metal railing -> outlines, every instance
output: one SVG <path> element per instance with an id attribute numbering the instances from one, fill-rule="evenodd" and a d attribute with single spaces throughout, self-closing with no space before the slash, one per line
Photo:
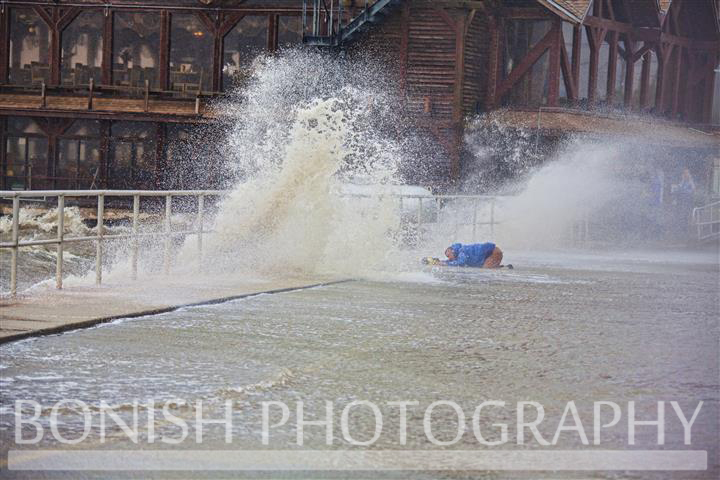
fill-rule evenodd
<path id="1" fill-rule="evenodd" d="M 198 265 L 202 264 L 204 234 L 213 233 L 213 229 L 205 229 L 206 197 L 220 197 L 230 192 L 223 190 L 184 190 L 162 191 L 124 190 L 40 190 L 35 191 L 0 191 L 0 199 L 12 199 L 12 229 L 10 242 L 0 242 L 0 249 L 11 249 L 10 276 L 10 294 L 14 297 L 17 293 L 18 254 L 21 247 L 55 245 L 57 254 L 55 278 L 56 288 L 63 289 L 63 253 L 65 244 L 79 242 L 95 242 L 95 283 L 100 286 L 103 276 L 104 243 L 111 240 L 130 239 L 131 279 L 137 279 L 140 244 L 139 240 L 144 237 L 164 237 L 162 270 L 166 275 L 170 271 L 173 237 L 187 235 L 197 235 Z M 496 203 L 500 197 L 481 195 L 436 195 L 390 194 L 386 195 L 345 193 L 340 196 L 366 198 L 391 197 L 397 200 L 400 213 L 404 220 L 414 226 L 414 234 L 420 238 L 424 225 L 440 223 L 441 216 L 447 206 L 453 214 L 444 216 L 450 229 L 454 226 L 454 237 L 461 227 L 471 227 L 473 241 L 477 236 L 479 227 L 489 226 L 490 239 L 494 236 L 495 228 L 499 223 L 496 217 Z M 20 201 L 42 201 L 46 208 L 56 202 L 57 206 L 57 232 L 55 238 L 45 239 L 20 240 Z M 65 198 L 96 197 L 97 224 L 93 235 L 79 236 L 65 236 Z M 106 233 L 104 228 L 106 197 L 132 197 L 131 229 L 129 233 Z M 161 216 L 162 228 L 158 231 L 140 232 L 140 199 L 145 197 L 164 197 L 164 211 Z M 173 230 L 171 219 L 173 213 L 172 200 L 176 197 L 196 197 L 197 209 L 194 220 L 195 228 L 189 229 Z M 479 208 L 484 204 L 487 208 L 481 216 Z"/>
<path id="2" fill-rule="evenodd" d="M 12 199 L 12 222 L 11 241 L 0 243 L 0 249 L 11 249 L 10 278 L 10 294 L 14 297 L 17 293 L 17 275 L 18 255 L 20 247 L 48 245 L 56 245 L 57 258 L 56 263 L 56 288 L 61 289 L 63 285 L 63 252 L 65 243 L 95 241 L 96 245 L 95 264 L 96 285 L 102 284 L 103 245 L 105 241 L 119 239 L 131 239 L 131 269 L 133 279 L 137 279 L 139 243 L 141 237 L 164 237 L 163 271 L 168 274 L 170 268 L 172 237 L 182 235 L 197 235 L 198 256 L 201 262 L 203 245 L 203 234 L 211 232 L 204 229 L 205 197 L 215 197 L 223 195 L 228 192 L 217 190 L 188 190 L 166 191 L 116 190 L 61 190 L 57 191 L 0 191 L 0 198 Z M 57 234 L 55 239 L 20 240 L 20 199 L 57 198 Z M 95 235 L 66 237 L 64 225 L 65 199 L 69 197 L 97 197 L 97 223 Z M 105 197 L 132 197 L 133 201 L 131 233 L 121 234 L 104 234 Z M 165 203 L 162 232 L 140 232 L 140 197 L 164 197 Z M 197 197 L 196 229 L 173 231 L 171 221 L 173 197 Z"/>
<path id="3" fill-rule="evenodd" d="M 693 222 L 697 228 L 698 241 L 705 241 L 720 237 L 720 200 L 716 201 L 703 206 L 694 208 L 692 214 L 692 218 Z"/>

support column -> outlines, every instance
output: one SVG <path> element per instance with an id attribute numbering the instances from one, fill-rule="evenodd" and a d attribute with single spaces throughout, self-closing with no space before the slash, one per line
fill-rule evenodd
<path id="1" fill-rule="evenodd" d="M 4 4 L 2 4 L 0 12 L 0 45 L 3 45 L 0 49 L 0 84 L 8 83 L 9 46 L 9 36 L 10 32 L 9 23 L 10 12 L 8 7 Z"/>
<path id="2" fill-rule="evenodd" d="M 625 45 L 625 62 L 626 66 L 625 85 L 624 97 L 623 101 L 625 108 L 630 108 L 632 105 L 632 100 L 634 76 L 635 60 L 634 56 L 635 52 L 635 42 L 630 38 L 626 38 Z"/>
<path id="3" fill-rule="evenodd" d="M 582 44 L 581 37 L 582 32 L 580 24 L 573 27 L 572 66 L 573 80 L 575 84 L 575 90 L 579 101 L 580 97 L 580 64 Z"/>
<path id="4" fill-rule="evenodd" d="M 113 46 L 113 12 L 107 8 L 104 11 L 103 40 L 103 49 L 101 69 L 101 83 L 104 85 L 111 85 L 112 83 Z"/>
<path id="5" fill-rule="evenodd" d="M 548 79 L 549 83 L 548 88 L 548 105 L 552 107 L 557 106 L 557 102 L 559 93 L 560 71 L 560 52 L 562 37 L 562 25 L 560 20 L 555 20 L 552 27 L 553 31 L 553 37 L 549 52 L 549 62 Z"/>
<path id="6" fill-rule="evenodd" d="M 159 66 L 158 70 L 159 74 L 159 78 L 158 87 L 162 90 L 169 90 L 169 67 L 170 45 L 171 40 L 170 35 L 171 13 L 166 10 L 162 10 L 160 16 L 160 25 L 159 58 Z"/>
<path id="7" fill-rule="evenodd" d="M 615 96 L 615 92 L 618 46 L 618 40 L 619 34 L 615 31 L 611 32 L 608 65 L 607 90 L 607 103 L 611 105 L 614 103 Z"/>
<path id="8" fill-rule="evenodd" d="M 155 188 L 159 190 L 165 188 L 165 181 L 164 174 L 167 170 L 167 161 L 165 148 L 166 138 L 166 124 L 163 122 L 157 122 L 156 127 L 155 156 L 156 158 L 154 176 L 154 180 L 153 180 Z"/>
<path id="9" fill-rule="evenodd" d="M 674 120 L 679 112 L 680 99 L 681 91 L 680 86 L 683 61 L 683 47 L 677 45 L 676 50 L 675 73 L 675 81 L 673 86 L 672 99 L 671 116 Z"/>
<path id="10" fill-rule="evenodd" d="M 488 17 L 489 25 L 489 55 L 487 76 L 486 99 L 486 111 L 494 110 L 499 102 L 496 96 L 498 81 L 499 55 L 500 47 L 500 34 L 499 21 L 497 17 L 491 15 Z"/>
<path id="11" fill-rule="evenodd" d="M 646 52 L 643 56 L 642 64 L 640 97 L 639 106 L 641 110 L 646 108 L 648 104 L 649 94 L 649 82 L 650 78 L 651 58 L 651 52 Z"/>

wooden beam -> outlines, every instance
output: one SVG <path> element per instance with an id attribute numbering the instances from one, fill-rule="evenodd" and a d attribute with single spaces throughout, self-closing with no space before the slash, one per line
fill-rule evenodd
<path id="1" fill-rule="evenodd" d="M 635 46 L 634 42 L 630 37 L 626 37 L 625 41 L 626 51 L 625 62 L 626 66 L 625 83 L 625 87 L 623 103 L 626 108 L 630 108 L 632 104 L 633 85 L 634 77 L 634 70 L 635 64 L 633 59 Z"/>
<path id="2" fill-rule="evenodd" d="M 556 35 L 553 28 L 526 54 L 522 60 L 510 73 L 503 81 L 497 89 L 496 98 L 501 98 L 513 85 L 519 81 L 522 77 L 539 59 L 552 45 Z"/>
<path id="3" fill-rule="evenodd" d="M 409 30 L 410 22 L 410 2 L 403 2 L 401 13 L 401 34 L 399 55 L 400 81 L 400 88 L 404 95 L 406 95 L 408 58 Z"/>
<path id="4" fill-rule="evenodd" d="M 561 58 L 560 49 L 565 50 L 562 33 L 562 22 L 558 19 L 554 21 L 550 32 L 552 36 L 550 43 L 548 77 L 548 105 L 552 107 L 557 106 L 557 102 L 559 93 L 560 71 L 560 66 Z"/>
<path id="5" fill-rule="evenodd" d="M 156 122 L 155 154 L 156 159 L 155 166 L 153 182 L 155 189 L 159 189 L 168 188 L 165 184 L 165 177 L 164 173 L 167 171 L 168 165 L 165 145 L 166 143 L 166 124 L 163 122 Z"/>
<path id="6" fill-rule="evenodd" d="M 578 100 L 577 79 L 573 70 L 573 67 L 570 63 L 564 41 L 562 41 L 560 46 L 562 74 L 564 83 L 568 98 L 572 101 Z"/>
<path id="7" fill-rule="evenodd" d="M 588 102 L 591 104 L 595 103 L 597 99 L 597 90 L 598 72 L 600 49 L 604 40 L 607 31 L 601 28 L 596 28 L 588 26 L 586 28 L 586 33 L 588 37 L 588 41 L 591 49 L 590 54 L 590 60 L 588 86 Z"/>
<path id="8" fill-rule="evenodd" d="M 711 69 L 708 76 L 705 81 L 704 104 L 701 121 L 708 124 L 712 123 L 712 118 L 714 102 L 714 96 L 715 90 L 714 85 L 715 75 L 713 70 Z M 716 54 L 714 58 L 714 63 L 717 64 L 720 60 L 720 54 Z"/>
<path id="9" fill-rule="evenodd" d="M 646 108 L 648 104 L 649 90 L 649 86 L 651 62 L 651 52 L 646 52 L 643 57 L 642 64 L 640 97 L 639 102 L 639 106 L 641 110 Z"/>
<path id="10" fill-rule="evenodd" d="M 169 60 L 171 44 L 170 32 L 171 26 L 171 13 L 167 10 L 160 11 L 160 29 L 158 70 L 159 84 L 159 88 L 162 90 L 169 90 Z"/>
<path id="11" fill-rule="evenodd" d="M 657 73 L 655 110 L 658 112 L 664 111 L 665 107 L 665 102 L 664 89 L 665 81 L 669 68 L 669 62 L 672 51 L 674 47 L 673 45 L 660 44 L 657 48 L 656 52 L 658 59 L 658 68 Z"/>
<path id="12" fill-rule="evenodd" d="M 531 7 L 500 7 L 500 13 L 503 18 L 522 19 L 528 19 L 547 20 L 551 18 L 556 18 L 555 16 L 550 14 L 545 8 Z"/>
<path id="13" fill-rule="evenodd" d="M 464 15 L 458 19 L 455 29 L 455 78 L 453 96 L 453 122 L 460 124 L 463 117 L 463 103 L 464 83 L 465 61 L 465 37 L 466 19 Z"/>
<path id="14" fill-rule="evenodd" d="M 683 48 L 676 48 L 675 75 L 675 81 L 673 86 L 671 115 L 674 119 L 679 112 L 681 90 L 680 86 L 683 61 Z"/>
<path id="15" fill-rule="evenodd" d="M 593 16 L 587 16 L 583 23 L 586 25 L 597 28 L 602 28 L 606 30 L 610 30 L 627 34 L 634 33 L 636 29 L 630 24 L 604 18 L 600 18 Z"/>
<path id="16" fill-rule="evenodd" d="M 607 11 L 607 15 L 610 19 L 615 20 L 616 16 L 612 5 L 612 0 L 595 0 L 598 1 L 604 2 L 604 6 Z"/>
<path id="17" fill-rule="evenodd" d="M 452 17 L 444 8 L 437 7 L 433 9 L 438 13 L 438 14 L 445 22 L 447 25 L 451 30 L 455 30 L 456 26 L 456 22 L 455 21 Z"/>
<path id="18" fill-rule="evenodd" d="M 632 54 L 632 63 L 636 62 L 648 52 L 655 49 L 655 44 L 645 41 L 643 44 L 643 46 Z"/>
<path id="19" fill-rule="evenodd" d="M 610 35 L 607 80 L 606 91 L 606 99 L 608 104 L 613 104 L 615 95 L 616 76 L 617 66 L 618 40 L 618 32 L 610 32 Z"/>
<path id="20" fill-rule="evenodd" d="M 487 74 L 487 88 L 485 105 L 487 110 L 491 110 L 495 108 L 499 102 L 497 93 L 498 83 L 498 78 L 500 47 L 500 34 L 499 21 L 496 16 L 492 15 L 488 17 L 489 27 L 489 54 Z"/>
<path id="21" fill-rule="evenodd" d="M 0 48 L 0 84 L 7 83 L 8 79 L 9 49 L 9 22 L 10 12 L 8 7 L 3 4 L 0 11 L 0 44 L 7 48 Z M 4 142 L 0 146 L 0 150 L 4 150 Z"/>
<path id="22" fill-rule="evenodd" d="M 267 37 L 267 43 L 266 47 L 268 52 L 273 52 L 277 49 L 278 25 L 278 15 L 273 14 L 268 16 Z"/>
<path id="23" fill-rule="evenodd" d="M 574 87 L 576 94 L 576 100 L 579 99 L 580 89 L 580 68 L 582 43 L 581 38 L 582 33 L 580 25 L 576 25 L 573 29 L 572 59 L 572 77 L 574 81 Z"/>
<path id="24" fill-rule="evenodd" d="M 101 84 L 108 85 L 112 85 L 113 43 L 113 12 L 107 9 L 105 11 L 103 30 L 103 53 L 101 62 Z"/>

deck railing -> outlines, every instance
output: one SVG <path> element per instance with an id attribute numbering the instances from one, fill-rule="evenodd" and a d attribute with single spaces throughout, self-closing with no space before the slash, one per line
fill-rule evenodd
<path id="1" fill-rule="evenodd" d="M 707 241 L 713 239 L 720 238 L 720 200 L 718 200 L 703 206 L 694 208 L 692 214 L 693 222 L 697 228 L 698 241 Z"/>
<path id="2" fill-rule="evenodd" d="M 61 190 L 59 191 L 0 191 L 0 199 L 12 199 L 12 222 L 11 241 L 0 243 L 0 249 L 11 249 L 10 276 L 10 295 L 15 296 L 17 292 L 17 269 L 19 248 L 27 246 L 56 245 L 57 258 L 56 263 L 56 287 L 61 290 L 63 282 L 63 255 L 64 245 L 68 243 L 92 241 L 96 242 L 95 268 L 96 284 L 101 284 L 102 280 L 103 245 L 105 241 L 117 239 L 131 239 L 131 272 L 133 280 L 137 278 L 139 239 L 145 237 L 164 237 L 163 270 L 168 273 L 170 266 L 172 237 L 182 235 L 197 235 L 197 243 L 198 255 L 202 258 L 203 234 L 210 232 L 204 229 L 205 198 L 225 195 L 225 191 L 213 190 L 145 191 L 137 190 Z M 55 198 L 57 202 L 57 235 L 55 239 L 20 240 L 20 200 L 42 199 L 46 200 Z M 64 219 L 65 199 L 69 197 L 93 197 L 97 199 L 97 224 L 94 235 L 65 237 Z M 105 197 L 131 197 L 133 200 L 131 233 L 109 234 L 104 233 L 105 205 Z M 140 201 L 142 197 L 163 197 L 165 201 L 162 232 L 140 232 Z M 173 197 L 193 197 L 197 199 L 196 229 L 173 231 L 171 222 L 172 210 L 172 201 Z"/>
<path id="3" fill-rule="evenodd" d="M 203 246 L 203 236 L 214 231 L 205 228 L 206 197 L 220 198 L 230 192 L 222 190 L 183 190 L 161 191 L 127 190 L 40 190 L 35 191 L 0 191 L 0 199 L 12 200 L 12 225 L 10 242 L 0 242 L 0 249 L 11 249 L 10 274 L 10 294 L 14 297 L 17 293 L 18 254 L 21 247 L 55 245 L 57 254 L 55 278 L 56 288 L 61 289 L 63 285 L 63 254 L 65 244 L 90 241 L 96 243 L 95 260 L 95 278 L 97 286 L 102 283 L 103 271 L 104 243 L 111 240 L 130 239 L 131 278 L 137 279 L 139 254 L 139 239 L 146 237 L 156 237 L 164 239 L 162 271 L 169 274 L 172 255 L 172 239 L 178 236 L 197 235 L 198 264 L 202 264 Z M 472 240 L 476 240 L 479 227 L 488 226 L 490 239 L 494 236 L 497 221 L 495 211 L 498 197 L 481 195 L 433 195 L 392 194 L 386 195 L 396 199 L 403 219 L 410 230 L 418 238 L 422 236 L 424 225 L 439 223 L 442 211 L 450 205 L 453 215 L 447 215 L 447 227 L 454 230 L 455 237 L 461 228 L 471 229 Z M 25 240 L 20 239 L 20 201 L 43 201 L 45 209 L 50 205 L 57 205 L 56 238 Z M 97 225 L 93 235 L 77 236 L 67 236 L 65 232 L 65 198 L 96 198 Z M 106 233 L 104 227 L 106 215 L 105 209 L 107 197 L 119 197 L 132 198 L 131 231 L 127 233 Z M 145 197 L 164 198 L 164 212 L 162 216 L 162 227 L 159 231 L 145 232 L 140 231 L 140 199 Z M 172 202 L 175 197 L 193 197 L 197 201 L 193 228 L 174 230 L 171 220 L 173 212 Z M 350 194 L 340 196 L 375 198 L 379 196 L 375 194 Z M 486 205 L 487 209 L 479 214 L 480 205 Z"/>

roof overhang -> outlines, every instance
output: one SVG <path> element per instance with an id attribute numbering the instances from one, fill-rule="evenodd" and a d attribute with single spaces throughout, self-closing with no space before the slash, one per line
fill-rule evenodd
<path id="1" fill-rule="evenodd" d="M 554 0 L 537 0 L 539 3 L 554 13 L 562 18 L 562 19 L 572 23 L 578 24 L 582 22 L 582 18 L 577 17 L 577 16 Z"/>
<path id="2" fill-rule="evenodd" d="M 576 134 L 597 137 L 611 137 L 633 139 L 659 146 L 688 148 L 711 149 L 720 149 L 720 131 L 710 129 L 706 132 L 686 125 L 641 116 L 616 116 L 585 111 L 556 108 L 543 108 L 539 109 L 508 109 L 491 112 L 486 118 L 488 122 L 497 122 L 512 127 L 530 130 L 535 130 L 554 135 L 569 135 Z"/>

